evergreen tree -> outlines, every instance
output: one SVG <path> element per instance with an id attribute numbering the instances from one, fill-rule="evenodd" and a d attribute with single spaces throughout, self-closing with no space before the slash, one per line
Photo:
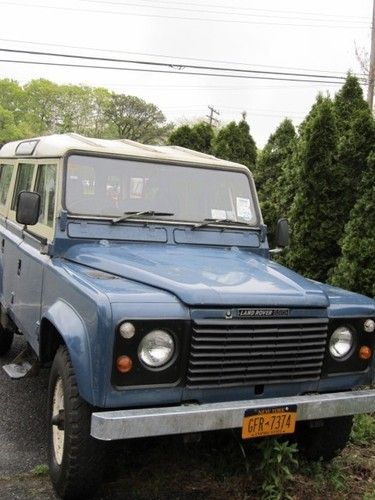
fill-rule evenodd
<path id="1" fill-rule="evenodd" d="M 368 159 L 368 168 L 361 181 L 359 191 L 360 195 L 350 215 L 350 220 L 346 226 L 342 242 L 342 256 L 338 261 L 333 274 L 331 281 L 334 285 L 338 286 L 371 296 L 375 297 L 375 202 L 375 185 L 374 181 L 375 177 L 375 148 Z"/>
<path id="2" fill-rule="evenodd" d="M 176 145 L 190 149 L 208 154 L 211 154 L 212 150 L 212 143 L 214 135 L 213 127 L 205 122 L 200 122 L 192 126 L 184 125 L 179 127 L 173 131 L 168 140 L 169 144 Z"/>
<path id="3" fill-rule="evenodd" d="M 369 110 L 367 102 L 364 99 L 362 89 L 357 78 L 349 73 L 343 86 L 335 96 L 334 101 L 335 112 L 337 120 L 337 127 L 339 135 L 342 135 L 346 133 L 358 111 L 365 110 Z"/>
<path id="4" fill-rule="evenodd" d="M 285 119 L 278 127 L 274 133 L 270 136 L 268 141 L 261 153 L 260 153 L 254 174 L 259 194 L 263 191 L 269 192 L 268 187 L 273 186 L 281 174 L 282 166 L 285 160 L 289 158 L 293 150 L 292 144 L 296 135 L 294 127 L 290 119 Z"/>
<path id="5" fill-rule="evenodd" d="M 337 179 L 338 187 L 337 196 L 340 201 L 337 205 L 336 219 L 338 238 L 341 239 L 351 211 L 357 199 L 359 183 L 366 169 L 368 156 L 375 146 L 375 123 L 369 107 L 363 96 L 362 89 L 356 77 L 349 74 L 343 87 L 335 96 L 334 106 L 339 136 L 337 160 Z M 332 268 L 329 272 L 329 277 L 334 272 Z M 342 254 L 338 252 L 337 259 Z"/>
<path id="6" fill-rule="evenodd" d="M 204 122 L 200 122 L 192 126 L 192 130 L 195 135 L 196 139 L 196 145 L 195 150 L 205 153 L 210 154 L 212 153 L 212 145 L 214 137 L 214 131 L 213 127 L 209 124 Z"/>
<path id="7" fill-rule="evenodd" d="M 375 123 L 368 105 L 364 109 L 360 110 L 354 115 L 351 123 L 345 135 L 342 135 L 339 141 L 337 158 L 340 187 L 339 195 L 340 199 L 339 209 L 337 213 L 337 223 L 342 232 L 345 225 L 348 221 L 350 213 L 357 199 L 359 183 L 367 166 L 368 156 L 375 146 Z"/>
<path id="8" fill-rule="evenodd" d="M 318 112 L 325 98 L 319 93 L 308 114 L 298 128 L 299 135 L 295 137 L 290 146 L 291 152 L 290 158 L 282 164 L 281 174 L 278 180 L 277 192 L 276 196 L 277 202 L 277 218 L 282 217 L 291 218 L 291 210 L 297 190 L 300 186 L 301 178 L 303 183 L 303 177 L 300 171 L 304 161 L 305 149 L 305 139 L 312 121 Z M 277 261 L 284 265 L 288 265 L 288 254 L 282 254 L 277 256 Z"/>
<path id="9" fill-rule="evenodd" d="M 195 144 L 195 138 L 191 128 L 189 125 L 182 125 L 173 131 L 170 136 L 167 142 L 171 145 L 175 145 L 189 149 L 193 149 L 193 145 Z"/>
<path id="10" fill-rule="evenodd" d="M 338 176 L 336 156 L 337 150 L 337 132 L 332 102 L 327 98 L 319 97 L 310 119 L 305 122 L 302 131 L 299 148 L 299 159 L 301 163 L 298 168 L 297 177 L 297 188 L 291 211 L 292 239 L 291 249 L 287 258 L 288 264 L 297 271 L 311 278 L 321 281 L 326 281 L 328 271 L 333 265 L 339 253 L 338 241 L 340 233 L 336 221 L 336 215 L 341 202 L 338 195 L 340 183 Z"/>
<path id="11" fill-rule="evenodd" d="M 284 180 L 282 175 L 284 168 L 288 168 L 290 163 L 295 145 L 296 133 L 293 124 L 289 119 L 285 119 L 270 137 L 266 145 L 260 154 L 254 174 L 264 221 L 268 227 L 269 242 L 272 247 L 274 240 L 274 235 L 277 219 L 286 215 L 284 204 L 280 195 L 282 187 L 281 184 Z"/>
<path id="12" fill-rule="evenodd" d="M 248 123 L 243 119 L 237 125 L 235 122 L 231 122 L 226 126 L 220 129 L 214 142 L 214 151 L 215 155 L 221 158 L 248 166 L 251 170 L 255 167 L 257 152 L 255 142 L 250 133 L 250 129 Z"/>

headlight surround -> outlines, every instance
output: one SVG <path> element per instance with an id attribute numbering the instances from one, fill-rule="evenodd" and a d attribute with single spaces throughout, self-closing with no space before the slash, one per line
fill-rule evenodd
<path id="1" fill-rule="evenodd" d="M 354 336 L 353 332 L 351 328 L 347 326 L 341 326 L 336 328 L 330 338 L 329 345 L 329 351 L 331 355 L 334 359 L 339 360 L 344 359 L 352 351 L 354 343 Z"/>
<path id="2" fill-rule="evenodd" d="M 135 334 L 135 327 L 132 323 L 128 322 L 123 322 L 119 327 L 119 332 L 123 339 L 129 340 L 133 338 Z"/>
<path id="3" fill-rule="evenodd" d="M 141 341 L 138 348 L 138 356 L 141 362 L 148 368 L 160 368 L 168 364 L 173 357 L 175 352 L 175 342 L 173 337 L 169 332 L 160 329 L 156 329 L 145 335 Z"/>
<path id="4" fill-rule="evenodd" d="M 373 333 L 375 330 L 375 321 L 372 319 L 366 319 L 364 323 L 364 331 L 367 333 Z"/>

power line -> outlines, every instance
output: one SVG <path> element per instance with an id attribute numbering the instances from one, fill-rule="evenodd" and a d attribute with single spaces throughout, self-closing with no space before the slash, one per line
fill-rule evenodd
<path id="1" fill-rule="evenodd" d="M 185 21 L 190 20 L 202 22 L 214 22 L 230 24 L 263 25 L 276 26 L 303 27 L 335 28 L 354 29 L 362 29 L 366 26 L 332 25 L 310 24 L 282 23 L 278 23 L 254 21 L 235 20 L 211 18 L 212 19 L 198 17 L 174 16 L 162 15 L 146 13 L 141 13 L 105 10 L 93 9 L 86 9 L 66 7 L 36 4 L 16 3 L 9 1 L 4 1 L 1 3 L 14 7 L 18 6 L 32 8 L 40 8 L 44 9 L 61 10 L 72 12 L 78 12 L 94 14 L 103 14 L 121 16 L 127 16 L 144 17 L 175 20 L 181 20 Z"/>
<path id="2" fill-rule="evenodd" d="M 243 7 L 236 7 L 236 10 L 242 11 L 267 12 L 271 12 L 289 14 L 320 16 L 322 15 L 322 13 L 310 12 L 294 11 L 286 10 L 266 9 L 262 9 Z M 324 13 L 324 16 L 329 17 L 340 18 L 359 19 L 363 19 L 368 20 L 367 16 L 346 16 L 334 14 Z M 206 7 L 210 7 L 224 9 L 231 9 L 232 7 L 221 5 L 213 4 L 209 4 L 205 2 Z M 186 2 L 182 2 L 181 5 L 202 6 L 201 3 Z M 158 0 L 158 3 L 171 4 L 168 0 Z M 153 0 L 137 0 L 143 2 L 153 3 Z M 102 4 L 111 3 L 111 2 L 102 1 Z M 80 0 L 83 2 L 88 2 L 91 0 Z M 173 5 L 177 4 L 173 1 L 171 1 Z M 118 3 L 124 6 L 127 4 Z"/>
<path id="3" fill-rule="evenodd" d="M 257 85 L 251 85 L 247 84 L 244 86 L 234 85 L 234 86 L 207 84 L 184 84 L 176 86 L 176 84 L 161 84 L 159 83 L 145 84 L 134 82 L 133 83 L 129 82 L 124 83 L 106 81 L 102 82 L 95 81 L 95 87 L 110 87 L 143 89 L 143 88 L 161 91 L 165 90 L 170 93 L 170 89 L 179 90 L 190 89 L 188 90 L 207 91 L 211 92 L 216 91 L 220 92 L 224 91 L 237 92 L 252 92 L 267 90 L 273 91 L 274 90 L 297 90 L 306 91 L 307 88 L 314 89 L 319 89 L 323 87 L 332 87 L 336 84 L 324 83 L 323 85 L 317 84 L 306 85 L 304 81 L 291 85 L 289 82 L 285 83 L 265 85 L 262 81 L 254 82 Z M 23 85 L 25 85 L 31 80 L 27 79 L 17 78 L 18 82 Z M 88 86 L 86 83 L 82 83 L 72 84 L 70 78 L 67 84 Z M 299 85 L 301 82 L 304 85 Z M 364 87 L 365 83 L 362 84 Z"/>
<path id="4" fill-rule="evenodd" d="M 303 73 L 282 72 L 262 70 L 256 70 L 233 68 L 228 68 L 216 66 L 212 66 L 194 65 L 182 63 L 177 65 L 170 63 L 124 59 L 116 58 L 112 58 L 71 54 L 52 52 L 36 51 L 16 49 L 12 49 L 0 48 L 0 52 L 23 54 L 53 57 L 60 57 L 74 59 L 81 59 L 90 61 L 94 61 L 115 63 L 144 65 L 148 66 L 167 67 L 178 70 L 185 73 L 185 68 L 197 70 L 214 71 L 227 71 L 233 73 L 240 73 L 262 75 L 266 75 L 289 76 L 305 78 L 311 78 L 334 79 L 341 83 L 342 83 L 346 80 L 342 77 L 333 75 L 322 75 Z"/>
<path id="5" fill-rule="evenodd" d="M 67 63 L 48 62 L 36 61 L 18 60 L 6 59 L 0 59 L 0 62 L 7 63 L 51 66 L 62 67 L 69 67 L 85 69 L 96 69 L 113 70 L 128 71 L 152 73 L 167 74 L 181 75 L 218 77 L 227 78 L 250 79 L 259 80 L 282 81 L 314 83 L 329 83 L 338 85 L 342 85 L 343 81 L 336 81 L 305 79 L 263 76 L 231 74 L 195 72 L 183 72 L 168 70 L 164 70 L 145 68 L 128 68 L 112 66 L 87 65 Z"/>
<path id="6" fill-rule="evenodd" d="M 181 56 L 176 56 L 164 55 L 152 53 L 134 52 L 118 50 L 105 49 L 96 47 L 78 46 L 62 44 L 58 44 L 43 42 L 37 42 L 13 39 L 4 39 L 0 38 L 0 42 L 13 43 L 21 43 L 29 45 L 49 46 L 51 47 L 91 50 L 89 51 L 112 53 L 134 55 L 150 57 L 156 57 L 166 59 L 181 59 Z M 252 64 L 240 62 L 213 59 L 189 57 L 184 55 L 183 60 L 217 63 L 222 64 L 233 64 L 237 66 L 245 66 L 247 67 L 252 66 L 266 68 L 289 70 L 306 71 L 318 73 L 324 73 L 326 70 L 321 70 L 299 67 L 288 67 L 272 65 L 256 64 Z M 331 73 L 336 73 L 346 78 L 346 71 L 331 71 Z M 364 77 L 365 75 L 361 74 L 357 75 L 359 77 Z"/>
<path id="7" fill-rule="evenodd" d="M 322 87 L 317 85 L 302 86 L 298 85 L 276 85 L 269 85 L 265 86 L 265 84 L 253 86 L 249 85 L 245 86 L 234 86 L 230 87 L 224 86 L 200 85 L 179 85 L 177 88 L 176 85 L 172 85 L 156 84 L 148 85 L 133 83 L 116 83 L 104 82 L 102 83 L 96 83 L 96 86 L 105 86 L 127 88 L 141 88 L 156 89 L 159 91 L 157 92 L 164 91 L 170 92 L 170 89 L 179 90 L 188 89 L 194 91 L 194 90 L 201 91 L 207 91 L 211 92 L 216 91 L 220 92 L 227 91 L 237 93 L 238 91 L 247 92 L 245 91 L 252 92 L 267 90 L 301 90 L 305 91 L 308 88 L 316 89 Z M 329 88 L 334 85 L 328 84 Z"/>
<path id="8" fill-rule="evenodd" d="M 173 5 L 174 6 L 148 5 L 141 5 L 138 3 L 133 3 L 127 2 L 126 4 L 116 1 L 89 0 L 88 0 L 80 0 L 86 3 L 90 3 L 104 5 L 113 5 L 125 7 L 137 7 L 172 11 L 170 10 L 175 10 L 184 12 L 197 13 L 226 14 L 224 15 L 239 15 L 238 11 L 221 12 L 216 10 L 198 9 L 189 9 L 184 7 Z M 240 14 L 248 17 L 293 20 L 313 21 L 334 22 L 337 20 L 335 19 L 330 20 L 323 18 L 297 17 L 283 14 L 284 16 L 264 14 Z M 340 19 L 340 22 L 353 23 L 353 19 L 347 19 L 349 20 Z M 368 26 L 368 23 L 363 21 L 356 21 L 357 24 Z M 249 9 L 245 10 L 249 12 Z"/>

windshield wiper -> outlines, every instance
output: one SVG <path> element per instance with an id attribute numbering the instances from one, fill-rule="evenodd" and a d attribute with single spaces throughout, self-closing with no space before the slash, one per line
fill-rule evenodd
<path id="1" fill-rule="evenodd" d="M 200 223 L 195 224 L 192 228 L 193 230 L 196 229 L 212 225 L 219 224 L 236 225 L 248 227 L 253 227 L 252 225 L 246 222 L 241 222 L 235 221 L 231 219 L 224 219 L 226 218 L 220 219 L 206 218 L 205 220 Z"/>
<path id="2" fill-rule="evenodd" d="M 117 218 L 113 218 L 112 220 L 112 224 L 115 224 L 129 219 L 142 217 L 143 216 L 149 217 L 160 216 L 173 216 L 174 214 L 175 213 L 165 212 L 161 212 L 149 210 L 145 210 L 147 211 L 142 211 L 134 212 L 136 211 L 127 212 L 123 212 L 125 213 L 121 216 Z"/>

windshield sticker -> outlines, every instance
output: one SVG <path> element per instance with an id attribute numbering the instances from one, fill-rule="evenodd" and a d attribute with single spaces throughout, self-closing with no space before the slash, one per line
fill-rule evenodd
<path id="1" fill-rule="evenodd" d="M 226 219 L 226 212 L 225 210 L 217 209 L 211 209 L 211 217 L 214 219 Z"/>
<path id="2" fill-rule="evenodd" d="M 236 198 L 237 210 L 237 216 L 244 219 L 249 220 L 253 219 L 252 218 L 252 213 L 250 203 L 250 199 L 248 198 L 244 198 L 238 197 Z"/>
<path id="3" fill-rule="evenodd" d="M 133 176 L 130 180 L 130 198 L 133 199 L 138 199 L 142 198 L 143 191 L 144 185 L 144 179 L 142 178 L 133 178 Z"/>

